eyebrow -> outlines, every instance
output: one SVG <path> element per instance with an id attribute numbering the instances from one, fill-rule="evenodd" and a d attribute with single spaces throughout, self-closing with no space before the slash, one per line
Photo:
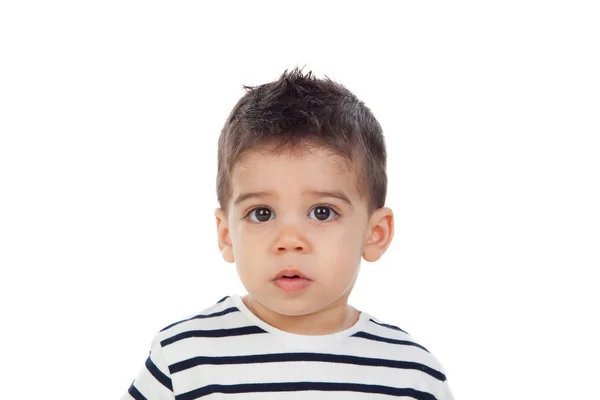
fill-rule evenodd
<path id="1" fill-rule="evenodd" d="M 351 207 L 354 207 L 348 196 L 341 190 L 325 191 L 307 190 L 302 194 L 308 194 L 315 197 L 327 197 L 336 198 L 346 203 Z M 243 193 L 237 197 L 234 202 L 234 206 L 236 206 L 240 203 L 248 199 L 253 198 L 270 197 L 274 197 L 273 193 L 261 191 L 263 192 L 253 192 Z"/>

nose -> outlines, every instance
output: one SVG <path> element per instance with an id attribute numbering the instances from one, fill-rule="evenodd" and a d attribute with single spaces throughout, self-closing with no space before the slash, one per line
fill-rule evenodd
<path id="1" fill-rule="evenodd" d="M 293 252 L 306 253 L 309 251 L 309 246 L 307 241 L 301 234 L 297 228 L 293 227 L 286 227 L 280 231 L 275 243 L 274 249 L 275 253 L 279 254 L 291 251 Z"/>

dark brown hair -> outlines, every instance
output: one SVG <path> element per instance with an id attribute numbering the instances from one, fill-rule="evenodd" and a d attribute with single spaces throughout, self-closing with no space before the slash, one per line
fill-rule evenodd
<path id="1" fill-rule="evenodd" d="M 246 92 L 233 108 L 224 125 L 218 143 L 217 197 L 220 206 L 227 214 L 231 191 L 231 173 L 235 165 L 249 152 L 267 148 L 276 155 L 286 150 L 309 149 L 313 146 L 324 147 L 343 157 L 354 167 L 358 191 L 367 204 L 369 215 L 375 210 L 384 206 L 387 190 L 386 149 L 381 127 L 369 108 L 344 86 L 329 79 L 318 79 L 310 72 L 304 74 L 297 67 L 290 72 L 286 70 L 277 81 L 257 86 L 243 86 Z"/>

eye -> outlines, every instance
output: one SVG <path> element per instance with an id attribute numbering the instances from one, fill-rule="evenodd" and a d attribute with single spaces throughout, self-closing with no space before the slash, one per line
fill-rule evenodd
<path id="1" fill-rule="evenodd" d="M 255 223 L 261 223 L 269 221 L 274 214 L 271 210 L 265 207 L 258 207 L 249 211 L 244 218 L 250 220 Z M 254 216 L 256 218 L 251 218 Z"/>
<path id="2" fill-rule="evenodd" d="M 275 214 L 272 210 L 266 207 L 257 207 L 251 210 L 242 218 L 251 221 L 256 224 L 266 223 L 274 218 Z M 339 214 L 330 206 L 320 205 L 321 206 L 314 207 L 309 214 L 309 216 L 313 214 L 316 216 L 312 219 L 322 222 L 328 222 L 336 218 Z"/>
<path id="3" fill-rule="evenodd" d="M 326 222 L 330 221 L 339 215 L 339 214 L 330 207 L 328 206 L 321 205 L 312 209 L 309 215 L 313 214 L 313 210 L 317 221 Z M 334 218 L 329 218 L 332 217 Z"/>

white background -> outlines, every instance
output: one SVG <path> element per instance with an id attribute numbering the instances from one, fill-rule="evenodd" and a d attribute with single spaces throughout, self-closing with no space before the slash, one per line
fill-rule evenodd
<path id="1" fill-rule="evenodd" d="M 95 2 L 3 2 L 0 9 L 0 245 L 2 328 L 2 398 L 116 399 L 125 391 L 145 361 L 153 335 L 164 326 L 209 306 L 228 293 L 244 293 L 233 266 L 222 261 L 217 245 L 214 215 L 217 138 L 226 117 L 246 86 L 276 80 L 283 70 L 297 65 L 345 84 L 372 109 L 384 128 L 389 152 L 389 205 L 396 214 L 396 234 L 391 247 L 380 262 L 364 264 L 351 304 L 407 331 L 440 358 L 457 399 L 600 399 L 598 391 L 598 269 L 600 265 L 600 150 L 599 9 L 592 1 L 414 2 L 168 2 L 123 0 Z"/>

